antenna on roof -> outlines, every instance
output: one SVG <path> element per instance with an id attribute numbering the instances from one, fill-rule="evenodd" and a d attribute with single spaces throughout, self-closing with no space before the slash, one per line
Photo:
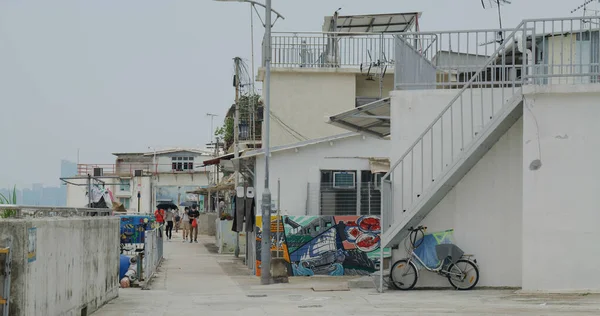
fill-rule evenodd
<path id="1" fill-rule="evenodd" d="M 600 10 L 596 9 L 589 9 L 588 6 L 589 5 L 593 2 L 600 2 L 600 0 L 585 0 L 584 3 L 578 6 L 569 12 L 572 14 L 577 12 L 581 10 L 583 10 L 583 17 L 586 17 L 589 10 L 590 11 L 594 13 L 592 14 L 599 14 Z M 582 20 L 582 28 L 584 27 L 586 23 L 594 24 L 598 24 L 597 22 L 593 22 L 589 20 Z"/>
<path id="2" fill-rule="evenodd" d="M 504 40 L 504 31 L 502 31 L 502 20 L 501 5 L 506 4 L 511 4 L 511 1 L 507 0 L 481 0 L 482 7 L 485 9 L 492 8 L 496 7 L 497 8 L 499 23 L 499 27 L 500 31 L 498 31 L 497 35 L 496 40 L 489 41 L 481 44 L 479 45 L 486 45 L 494 43 L 497 43 L 502 44 Z"/>

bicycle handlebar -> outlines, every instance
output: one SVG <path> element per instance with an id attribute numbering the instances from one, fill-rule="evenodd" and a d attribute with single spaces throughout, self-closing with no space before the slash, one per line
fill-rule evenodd
<path id="1" fill-rule="evenodd" d="M 415 231 L 420 231 L 425 230 L 428 228 L 423 226 L 419 226 L 416 228 L 410 227 L 408 230 L 412 232 Z"/>

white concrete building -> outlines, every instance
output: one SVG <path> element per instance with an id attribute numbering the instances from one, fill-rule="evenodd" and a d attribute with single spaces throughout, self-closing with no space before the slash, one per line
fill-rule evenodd
<path id="1" fill-rule="evenodd" d="M 66 179 L 67 183 L 67 207 L 81 207 L 88 204 L 88 174 L 93 177 L 91 183 L 105 187 L 112 191 L 114 199 L 123 204 L 130 212 L 149 212 L 153 211 L 157 202 L 170 201 L 178 205 L 186 201 L 197 200 L 197 196 L 185 193 L 209 185 L 209 168 L 203 167 L 203 162 L 214 157 L 211 152 L 204 150 L 176 148 L 167 150 L 143 153 L 115 153 L 116 159 L 115 164 L 79 164 L 78 169 L 78 176 Z M 203 201 L 199 201 L 202 208 Z"/>
<path id="2" fill-rule="evenodd" d="M 323 118 L 387 96 L 394 86 L 394 74 L 393 59 L 394 43 L 392 34 L 380 32 L 408 32 L 414 28 L 421 13 L 402 13 L 402 14 L 351 16 L 326 16 L 322 33 L 274 33 L 272 38 L 271 103 L 271 146 L 281 146 L 340 134 L 346 132 L 341 128 L 323 123 Z M 264 81 L 264 68 L 259 68 L 258 81 Z"/>
<path id="3" fill-rule="evenodd" d="M 283 215 L 354 215 L 379 214 L 381 197 L 379 189 L 376 185 L 376 173 L 388 171 L 389 163 L 382 171 L 380 159 L 388 163 L 389 141 L 363 136 L 356 133 L 345 133 L 337 135 L 284 146 L 273 147 L 271 152 L 270 167 L 270 180 L 269 184 L 272 195 L 273 210 L 279 201 Z M 252 151 L 244 154 L 240 159 L 253 161 L 255 165 L 254 186 L 259 205 L 264 189 L 264 155 L 262 151 Z M 278 196 L 278 180 L 281 191 Z"/>
<path id="4" fill-rule="evenodd" d="M 395 260 L 406 256 L 403 245 L 409 228 L 424 224 L 431 232 L 454 228 L 457 245 L 470 254 L 475 254 L 480 268 L 479 286 L 499 286 L 520 287 L 523 291 L 580 292 L 600 291 L 600 277 L 595 273 L 600 250 L 592 236 L 597 235 L 600 214 L 597 210 L 599 181 L 595 175 L 595 163 L 600 157 L 600 152 L 595 145 L 600 142 L 597 122 L 600 94 L 600 39 L 596 31 L 580 26 L 581 19 L 525 20 L 514 32 L 508 32 L 503 43 L 481 68 L 450 91 L 446 82 L 436 77 L 404 72 L 402 80 L 396 78 L 396 90 L 390 94 L 391 98 L 331 117 L 331 123 L 373 135 L 387 134 L 380 129 L 375 131 L 369 126 L 387 116 L 391 123 L 391 171 L 382 183 L 383 223 L 382 246 L 401 246 L 393 252 Z M 447 286 L 447 281 L 433 274 L 422 273 L 417 286 Z M 558 25 L 564 28 L 553 34 L 543 34 Z M 476 48 L 455 46 L 453 50 L 472 51 Z M 402 67 L 405 60 L 396 54 L 397 67 Z M 416 90 L 405 83 L 420 84 L 421 90 Z"/>

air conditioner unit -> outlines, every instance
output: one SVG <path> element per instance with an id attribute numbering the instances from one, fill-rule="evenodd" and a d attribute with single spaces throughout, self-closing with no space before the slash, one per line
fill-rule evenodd
<path id="1" fill-rule="evenodd" d="M 333 175 L 333 188 L 340 189 L 354 189 L 355 187 L 355 173 L 351 172 L 334 172 Z"/>
<path id="2" fill-rule="evenodd" d="M 95 177 L 99 177 L 103 176 L 103 168 L 94 168 L 93 171 L 93 176 Z"/>
<path id="3" fill-rule="evenodd" d="M 135 177 L 139 177 L 143 176 L 143 170 L 134 170 L 134 175 Z"/>

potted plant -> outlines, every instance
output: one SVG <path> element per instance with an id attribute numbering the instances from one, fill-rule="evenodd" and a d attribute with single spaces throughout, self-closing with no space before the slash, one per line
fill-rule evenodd
<path id="1" fill-rule="evenodd" d="M 223 221 L 229 221 L 233 220 L 233 218 L 231 214 L 227 213 L 222 213 L 220 217 L 220 220 Z"/>

